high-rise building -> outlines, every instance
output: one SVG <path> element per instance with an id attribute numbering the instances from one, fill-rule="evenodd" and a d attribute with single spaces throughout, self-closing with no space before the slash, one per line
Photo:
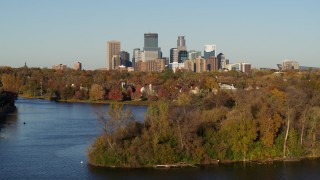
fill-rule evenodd
<path id="1" fill-rule="evenodd" d="M 141 51 L 140 48 L 135 48 L 133 51 L 132 63 L 132 67 L 135 67 L 135 62 L 142 61 L 141 55 Z"/>
<path id="2" fill-rule="evenodd" d="M 206 60 L 204 58 L 200 57 L 199 57 L 195 60 L 195 64 L 196 68 L 195 68 L 197 73 L 200 73 L 206 71 Z"/>
<path id="3" fill-rule="evenodd" d="M 185 36 L 178 36 L 177 45 L 178 52 L 181 51 L 186 51 L 187 49 L 186 45 Z"/>
<path id="4" fill-rule="evenodd" d="M 120 54 L 120 61 L 121 65 L 123 65 L 127 67 L 131 67 L 132 65 L 130 59 L 130 55 L 129 53 L 125 51 L 121 51 Z"/>
<path id="5" fill-rule="evenodd" d="M 195 70 L 195 66 L 194 62 L 190 60 L 186 60 L 185 62 L 184 60 L 184 67 L 187 71 L 191 71 L 194 72 Z"/>
<path id="6" fill-rule="evenodd" d="M 241 64 L 242 68 L 241 66 L 241 71 L 245 73 L 249 73 L 251 70 L 251 64 L 247 63 L 243 63 Z"/>
<path id="7" fill-rule="evenodd" d="M 211 71 L 215 71 L 219 69 L 218 66 L 219 68 L 219 63 L 217 58 L 212 56 L 210 57 L 206 60 L 206 64 L 207 64 L 206 70 Z"/>
<path id="8" fill-rule="evenodd" d="M 111 70 L 119 69 L 119 68 L 121 65 L 120 55 L 113 55 L 112 60 L 110 71 Z"/>
<path id="9" fill-rule="evenodd" d="M 166 57 L 163 57 L 164 60 L 165 58 L 165 65 L 168 66 L 170 62 L 170 58 Z"/>
<path id="10" fill-rule="evenodd" d="M 144 56 L 143 60 L 145 61 L 154 60 L 161 57 L 161 51 L 159 47 L 158 46 L 158 34 L 156 33 L 145 33 L 144 36 Z"/>
<path id="11" fill-rule="evenodd" d="M 216 45 L 212 45 L 214 44 L 210 45 L 205 45 L 204 48 L 204 58 L 207 59 L 212 56 L 215 57 L 216 57 L 216 53 L 217 49 L 216 50 Z"/>
<path id="12" fill-rule="evenodd" d="M 179 63 L 175 62 L 170 64 L 169 63 L 169 68 L 173 70 L 174 73 L 178 70 L 186 69 L 184 67 L 184 63 Z"/>
<path id="13" fill-rule="evenodd" d="M 237 71 L 241 71 L 241 63 L 231 63 L 233 64 L 228 64 L 227 67 L 228 70 Z"/>
<path id="14" fill-rule="evenodd" d="M 178 63 L 182 63 L 186 60 L 188 59 L 188 52 L 185 50 L 180 50 L 178 53 Z"/>
<path id="15" fill-rule="evenodd" d="M 219 63 L 218 68 L 218 69 L 222 69 L 222 70 L 227 68 L 227 64 L 230 64 L 226 61 L 225 56 L 223 53 L 219 53 L 217 57 L 218 61 L 218 65 Z"/>
<path id="16" fill-rule="evenodd" d="M 166 60 L 162 58 L 158 58 L 160 59 L 156 59 L 151 61 L 144 62 L 146 63 L 146 71 L 149 72 L 162 72 L 165 68 L 165 62 Z"/>
<path id="17" fill-rule="evenodd" d="M 200 56 L 201 56 L 201 51 L 190 50 L 188 53 L 188 59 L 193 61 Z"/>
<path id="18" fill-rule="evenodd" d="M 120 56 L 120 41 L 112 40 L 114 41 L 108 41 L 107 44 L 107 70 L 111 70 L 112 68 L 112 60 L 113 56 L 117 55 Z"/>
<path id="19" fill-rule="evenodd" d="M 78 62 L 74 64 L 74 69 L 78 71 L 78 70 L 82 70 L 82 63 Z"/>
<path id="20" fill-rule="evenodd" d="M 158 34 L 156 33 L 145 33 L 144 36 L 144 50 L 146 50 L 148 48 L 158 48 Z"/>
<path id="21" fill-rule="evenodd" d="M 142 61 L 137 61 L 135 62 L 134 71 L 146 71 L 146 63 Z"/>
<path id="22" fill-rule="evenodd" d="M 152 72 L 162 72 L 165 68 L 165 62 L 166 60 L 162 58 L 158 58 L 160 59 L 151 60 L 143 62 L 144 61 L 137 61 L 135 64 L 135 71 Z"/>
<path id="23" fill-rule="evenodd" d="M 171 48 L 170 51 L 170 63 L 177 62 L 178 62 L 178 49 L 176 48 Z"/>
<path id="24" fill-rule="evenodd" d="M 281 65 L 280 63 L 281 67 L 280 65 L 281 69 L 279 70 L 298 70 L 299 68 L 299 63 L 296 61 L 291 60 L 287 59 L 285 59 L 282 63 Z"/>

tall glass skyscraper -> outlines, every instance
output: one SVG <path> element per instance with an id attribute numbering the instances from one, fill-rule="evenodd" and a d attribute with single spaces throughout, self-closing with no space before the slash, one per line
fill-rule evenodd
<path id="1" fill-rule="evenodd" d="M 178 63 L 182 63 L 186 60 L 188 59 L 188 52 L 186 50 L 182 50 L 178 52 Z"/>
<path id="2" fill-rule="evenodd" d="M 205 45 L 204 48 L 205 48 L 204 51 L 204 58 L 207 59 L 209 59 L 207 58 L 214 56 L 212 57 L 216 57 L 216 53 L 217 49 L 216 50 L 216 45 L 212 45 L 214 44 L 210 45 Z"/>
<path id="3" fill-rule="evenodd" d="M 158 46 L 158 34 L 156 33 L 145 33 L 144 36 L 144 59 L 145 61 L 154 60 L 160 57 L 161 57 L 161 51 L 159 47 Z"/>
<path id="4" fill-rule="evenodd" d="M 144 36 L 144 51 L 147 47 L 147 49 L 150 48 L 158 48 L 158 34 L 156 33 L 145 33 Z"/>

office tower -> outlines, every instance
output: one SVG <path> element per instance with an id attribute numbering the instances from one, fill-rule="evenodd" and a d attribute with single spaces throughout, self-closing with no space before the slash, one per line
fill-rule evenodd
<path id="1" fill-rule="evenodd" d="M 165 59 L 165 65 L 168 66 L 170 62 L 170 58 L 166 57 L 162 57 Z"/>
<path id="2" fill-rule="evenodd" d="M 291 60 L 287 59 L 286 59 L 282 62 L 281 66 L 282 64 L 282 69 L 280 70 L 298 70 L 299 68 L 299 63 L 296 61 Z"/>
<path id="3" fill-rule="evenodd" d="M 135 62 L 142 61 L 141 55 L 141 51 L 140 48 L 135 48 L 133 51 L 132 63 L 132 67 L 135 67 Z"/>
<path id="4" fill-rule="evenodd" d="M 112 60 L 111 66 L 110 70 L 118 69 L 121 64 L 120 57 L 120 55 L 113 55 Z"/>
<path id="5" fill-rule="evenodd" d="M 198 57 L 195 61 L 196 68 L 196 72 L 199 73 L 204 72 L 206 69 L 206 59 L 202 58 L 203 57 Z"/>
<path id="6" fill-rule="evenodd" d="M 215 57 L 212 56 L 208 58 L 206 62 L 207 65 L 206 68 L 207 71 L 215 71 L 219 69 L 218 66 L 219 66 L 218 59 Z"/>
<path id="7" fill-rule="evenodd" d="M 185 38 L 184 36 L 178 36 L 177 45 L 178 52 L 181 51 L 186 51 L 187 50 Z"/>
<path id="8" fill-rule="evenodd" d="M 74 69 L 78 71 L 78 70 L 82 70 L 82 63 L 78 62 L 74 64 Z"/>
<path id="9" fill-rule="evenodd" d="M 188 59 L 193 61 L 200 56 L 201 56 L 201 51 L 190 50 L 188 53 Z"/>
<path id="10" fill-rule="evenodd" d="M 145 62 L 141 61 L 137 61 L 135 64 L 135 71 L 150 72 L 162 72 L 165 68 L 165 63 L 166 59 L 162 58 L 158 58 L 158 59 L 146 61 Z"/>
<path id="11" fill-rule="evenodd" d="M 143 60 L 145 61 L 154 60 L 161 57 L 161 51 L 159 47 L 158 46 L 158 34 L 156 33 L 145 33 L 144 36 L 144 56 Z"/>
<path id="12" fill-rule="evenodd" d="M 185 50 L 180 50 L 178 53 L 178 63 L 182 63 L 186 60 L 188 59 L 188 52 Z"/>
<path id="13" fill-rule="evenodd" d="M 216 45 L 212 45 L 214 44 L 210 45 L 205 45 L 204 48 L 204 58 L 207 59 L 212 56 L 215 57 L 216 57 Z"/>
<path id="14" fill-rule="evenodd" d="M 145 71 L 146 70 L 146 66 L 145 62 L 141 61 L 136 61 L 134 67 L 134 71 L 139 71 L 137 72 Z"/>
<path id="15" fill-rule="evenodd" d="M 120 61 L 121 65 L 123 65 L 127 67 L 131 67 L 130 56 L 130 54 L 129 53 L 125 51 L 121 51 L 120 54 Z"/>
<path id="16" fill-rule="evenodd" d="M 111 41 L 108 41 L 107 44 L 107 70 L 111 70 L 112 68 L 112 60 L 113 56 L 117 55 L 120 56 L 120 41 L 116 41 L 115 40 Z"/>
<path id="17" fill-rule="evenodd" d="M 195 63 L 191 60 L 187 60 L 185 61 L 184 62 L 184 67 L 187 71 L 191 71 L 194 72 L 195 70 Z"/>
<path id="18" fill-rule="evenodd" d="M 178 36 L 177 45 L 177 46 L 178 61 L 177 61 L 178 63 L 185 62 L 183 61 L 188 59 L 188 54 L 186 44 L 185 37 L 183 36 Z"/>
<path id="19" fill-rule="evenodd" d="M 221 70 L 226 69 L 227 65 L 228 64 L 225 58 L 225 55 L 223 53 L 219 53 L 217 57 L 218 61 L 218 69 L 223 69 Z"/>
<path id="20" fill-rule="evenodd" d="M 178 49 L 176 48 L 171 48 L 170 51 L 170 63 L 177 62 L 178 62 Z"/>
<path id="21" fill-rule="evenodd" d="M 153 60 L 144 62 L 146 63 L 146 71 L 149 72 L 162 72 L 165 68 L 165 59 L 161 58 L 160 58 Z"/>
<path id="22" fill-rule="evenodd" d="M 249 73 L 251 70 L 251 64 L 249 63 L 241 63 L 241 71 L 245 73 Z"/>

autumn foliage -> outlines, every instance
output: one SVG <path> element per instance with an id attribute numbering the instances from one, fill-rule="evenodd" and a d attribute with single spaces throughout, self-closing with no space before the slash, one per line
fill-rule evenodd
<path id="1" fill-rule="evenodd" d="M 319 71 L 287 72 L 261 71 L 255 70 L 248 74 L 234 71 L 224 72 L 210 72 L 198 73 L 166 70 L 162 73 L 146 72 L 94 71 L 76 71 L 72 70 L 60 71 L 48 69 L 30 68 L 1 68 L 0 72 L 1 86 L 2 90 L 10 90 L 26 96 L 35 97 L 42 95 L 46 97 L 55 97 L 61 100 L 79 100 L 100 101 L 111 100 L 112 102 L 145 100 L 151 103 L 143 121 L 135 120 L 130 111 L 119 105 L 111 105 L 112 112 L 108 110 L 109 116 L 98 116 L 103 123 L 103 129 L 109 129 L 96 139 L 88 153 L 90 164 L 101 166 L 138 167 L 185 162 L 193 164 L 204 164 L 226 160 L 255 160 L 294 159 L 304 157 L 320 157 L 320 75 Z"/>

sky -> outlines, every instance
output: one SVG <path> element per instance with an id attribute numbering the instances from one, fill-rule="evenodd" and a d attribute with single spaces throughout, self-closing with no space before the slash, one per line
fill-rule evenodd
<path id="1" fill-rule="evenodd" d="M 275 68 L 277 64 L 286 59 L 295 60 L 305 66 L 320 67 L 320 0 L 270 0 L 266 1 L 254 0 L 123 0 L 27 0 L 0 0 L 0 66 L 22 67 L 26 62 L 29 67 L 46 67 L 50 68 L 55 64 L 65 64 L 71 68 L 75 62 L 81 62 L 84 69 L 106 68 L 106 42 L 110 40 L 120 40 L 122 50 L 129 52 L 131 57 L 134 48 L 143 48 L 144 34 L 149 32 L 158 33 L 159 37 L 159 44 L 165 57 L 169 57 L 170 48 L 176 47 L 178 36 L 185 36 L 188 50 L 204 51 L 204 44 L 217 44 L 217 53 L 222 52 L 230 62 L 248 62 L 257 68 L 264 67 Z"/>

